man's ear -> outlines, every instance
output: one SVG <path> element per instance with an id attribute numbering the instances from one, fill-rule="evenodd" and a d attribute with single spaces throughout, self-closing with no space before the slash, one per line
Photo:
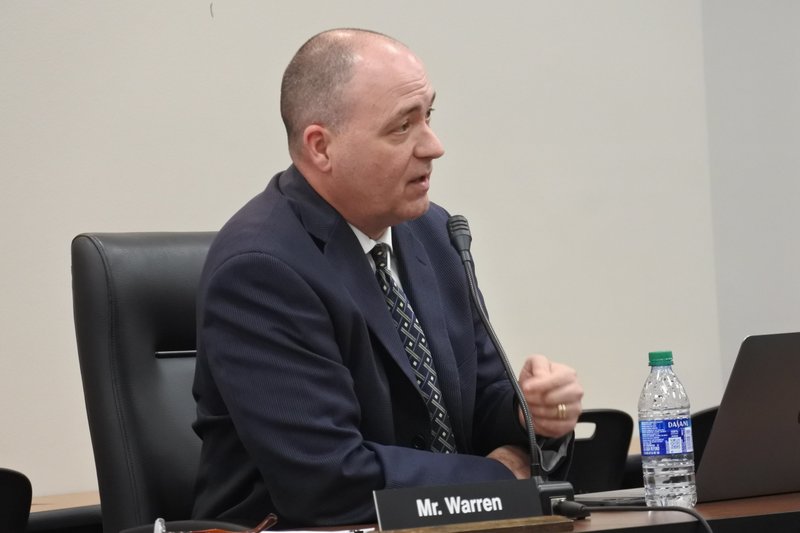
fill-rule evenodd
<path id="1" fill-rule="evenodd" d="M 308 162 L 312 164 L 318 171 L 326 173 L 330 171 L 331 161 L 329 151 L 332 138 L 331 133 L 327 128 L 317 124 L 311 124 L 305 128 L 302 139 L 304 150 L 307 155 Z"/>

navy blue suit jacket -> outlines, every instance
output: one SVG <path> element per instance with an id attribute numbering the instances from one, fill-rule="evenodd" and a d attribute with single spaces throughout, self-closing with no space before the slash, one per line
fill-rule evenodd
<path id="1" fill-rule="evenodd" d="M 402 281 L 429 340 L 459 453 L 450 455 L 428 452 L 431 438 L 429 415 L 369 262 L 350 227 L 309 185 L 293 166 L 273 178 L 264 192 L 254 198 L 224 226 L 210 249 L 198 296 L 198 354 L 194 391 L 199 412 L 195 427 L 203 442 L 194 516 L 222 518 L 253 525 L 271 511 L 279 514 L 281 527 L 367 523 L 375 521 L 372 493 L 376 489 L 514 478 L 501 463 L 483 456 L 502 444 L 528 442 L 517 418 L 512 390 L 486 332 L 473 312 L 463 267 L 447 236 L 447 212 L 433 203 L 424 217 L 393 227 L 393 247 L 403 275 Z"/>

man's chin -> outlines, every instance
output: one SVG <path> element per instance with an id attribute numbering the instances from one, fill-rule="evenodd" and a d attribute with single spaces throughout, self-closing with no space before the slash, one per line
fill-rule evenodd
<path id="1" fill-rule="evenodd" d="M 424 215 L 428 210 L 430 206 L 430 202 L 426 194 L 424 200 L 417 201 L 411 210 L 410 210 L 408 218 L 405 220 L 414 220 Z"/>

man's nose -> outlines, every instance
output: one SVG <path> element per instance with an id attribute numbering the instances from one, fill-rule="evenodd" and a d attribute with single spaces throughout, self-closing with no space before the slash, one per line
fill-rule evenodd
<path id="1" fill-rule="evenodd" d="M 430 126 L 426 124 L 422 137 L 416 146 L 415 155 L 421 159 L 436 159 L 444 155 L 445 151 L 441 142 Z"/>

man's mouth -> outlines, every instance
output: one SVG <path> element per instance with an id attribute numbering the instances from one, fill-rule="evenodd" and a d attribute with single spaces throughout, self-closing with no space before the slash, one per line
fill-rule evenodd
<path id="1" fill-rule="evenodd" d="M 424 183 L 429 182 L 431 173 L 429 172 L 415 178 L 411 180 L 411 183 L 419 184 L 423 184 Z"/>
<path id="2" fill-rule="evenodd" d="M 410 181 L 409 184 L 416 187 L 423 189 L 426 193 L 430 186 L 430 174 L 424 174 Z"/>

